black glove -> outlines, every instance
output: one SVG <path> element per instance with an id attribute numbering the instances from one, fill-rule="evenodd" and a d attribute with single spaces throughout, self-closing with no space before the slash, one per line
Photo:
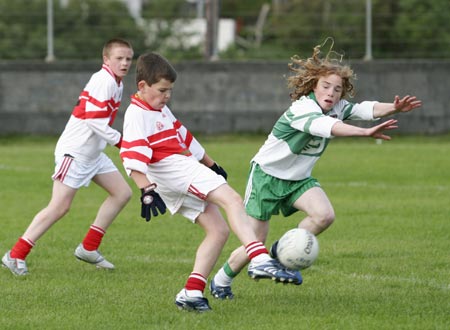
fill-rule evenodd
<path id="1" fill-rule="evenodd" d="M 210 167 L 209 168 L 219 175 L 223 176 L 226 180 L 228 175 L 225 170 L 220 166 L 216 163 L 215 163 Z"/>
<path id="2" fill-rule="evenodd" d="M 159 214 L 164 214 L 166 211 L 166 206 L 164 202 L 158 193 L 154 189 L 156 188 L 156 184 L 151 184 L 150 186 L 141 189 L 141 217 L 146 219 L 148 223 L 151 219 L 151 213 L 153 216 L 157 216 L 159 210 Z"/>

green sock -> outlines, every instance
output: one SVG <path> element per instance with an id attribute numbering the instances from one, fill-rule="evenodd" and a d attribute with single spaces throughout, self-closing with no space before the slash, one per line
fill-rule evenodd
<path id="1" fill-rule="evenodd" d="M 241 271 L 235 272 L 233 271 L 228 263 L 228 261 L 223 265 L 223 269 L 226 275 L 232 278 L 236 277 L 239 273 Z"/>

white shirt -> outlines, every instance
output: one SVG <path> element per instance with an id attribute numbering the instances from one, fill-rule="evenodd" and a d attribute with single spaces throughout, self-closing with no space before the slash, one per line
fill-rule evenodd
<path id="1" fill-rule="evenodd" d="M 85 162 L 90 162 L 96 159 L 104 149 L 107 144 L 114 145 L 120 141 L 121 133 L 111 127 L 113 123 L 120 105 L 123 91 L 123 84 L 121 80 L 118 83 L 115 76 L 108 66 L 103 65 L 101 70 L 93 74 L 83 90 L 67 124 L 57 143 L 54 156 L 59 157 L 65 154 L 69 154 L 78 159 Z"/>
<path id="2" fill-rule="evenodd" d="M 280 179 L 297 181 L 310 177 L 313 167 L 325 150 L 332 136 L 331 129 L 336 122 L 347 120 L 373 120 L 373 107 L 376 102 L 365 101 L 359 104 L 354 104 L 344 100 L 339 101 L 332 110 L 325 114 L 315 100 L 313 93 L 308 96 L 303 96 L 298 100 L 293 102 L 291 106 L 277 121 L 264 144 L 252 160 L 260 165 L 261 169 L 266 173 Z"/>

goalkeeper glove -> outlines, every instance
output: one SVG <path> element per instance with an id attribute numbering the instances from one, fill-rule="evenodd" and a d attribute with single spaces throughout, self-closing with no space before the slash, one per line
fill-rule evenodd
<path id="1" fill-rule="evenodd" d="M 158 193 L 154 189 L 156 188 L 156 184 L 154 183 L 146 187 L 141 189 L 141 217 L 146 219 L 148 223 L 151 219 L 151 215 L 156 216 L 159 214 L 164 214 L 166 211 L 166 206 L 164 202 Z"/>
<path id="2" fill-rule="evenodd" d="M 225 170 L 220 166 L 216 163 L 215 163 L 210 167 L 209 168 L 219 175 L 223 176 L 226 180 L 228 175 Z"/>

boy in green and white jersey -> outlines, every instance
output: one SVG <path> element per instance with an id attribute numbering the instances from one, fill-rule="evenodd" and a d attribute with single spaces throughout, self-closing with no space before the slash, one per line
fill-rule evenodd
<path id="1" fill-rule="evenodd" d="M 339 136 L 350 136 L 371 137 L 376 139 L 391 140 L 383 131 L 397 128 L 397 120 L 391 119 L 370 128 L 364 128 L 344 123 L 345 120 L 360 120 L 371 121 L 397 113 L 410 111 L 421 106 L 422 102 L 414 96 L 395 97 L 392 103 L 365 101 L 359 104 L 349 102 L 344 98 L 348 95 L 353 96 L 353 86 L 352 81 L 355 77 L 352 69 L 347 65 L 341 63 L 341 59 L 335 60 L 330 57 L 334 54 L 331 46 L 325 57 L 321 58 L 321 45 L 315 47 L 311 58 L 304 59 L 294 56 L 288 68 L 295 74 L 287 78 L 289 88 L 293 90 L 290 95 L 293 102 L 275 124 L 264 144 L 252 159 L 245 197 L 246 210 L 253 228 L 259 240 L 265 242 L 269 229 L 269 221 L 272 215 L 281 213 L 286 217 L 300 210 L 307 214 L 297 226 L 318 235 L 329 227 L 335 219 L 335 213 L 331 203 L 317 180 L 311 176 L 314 165 L 324 152 L 331 138 Z M 233 299 L 231 287 L 232 280 L 248 262 L 244 248 L 239 246 L 232 254 L 210 283 L 210 290 L 213 296 L 220 299 Z"/>

